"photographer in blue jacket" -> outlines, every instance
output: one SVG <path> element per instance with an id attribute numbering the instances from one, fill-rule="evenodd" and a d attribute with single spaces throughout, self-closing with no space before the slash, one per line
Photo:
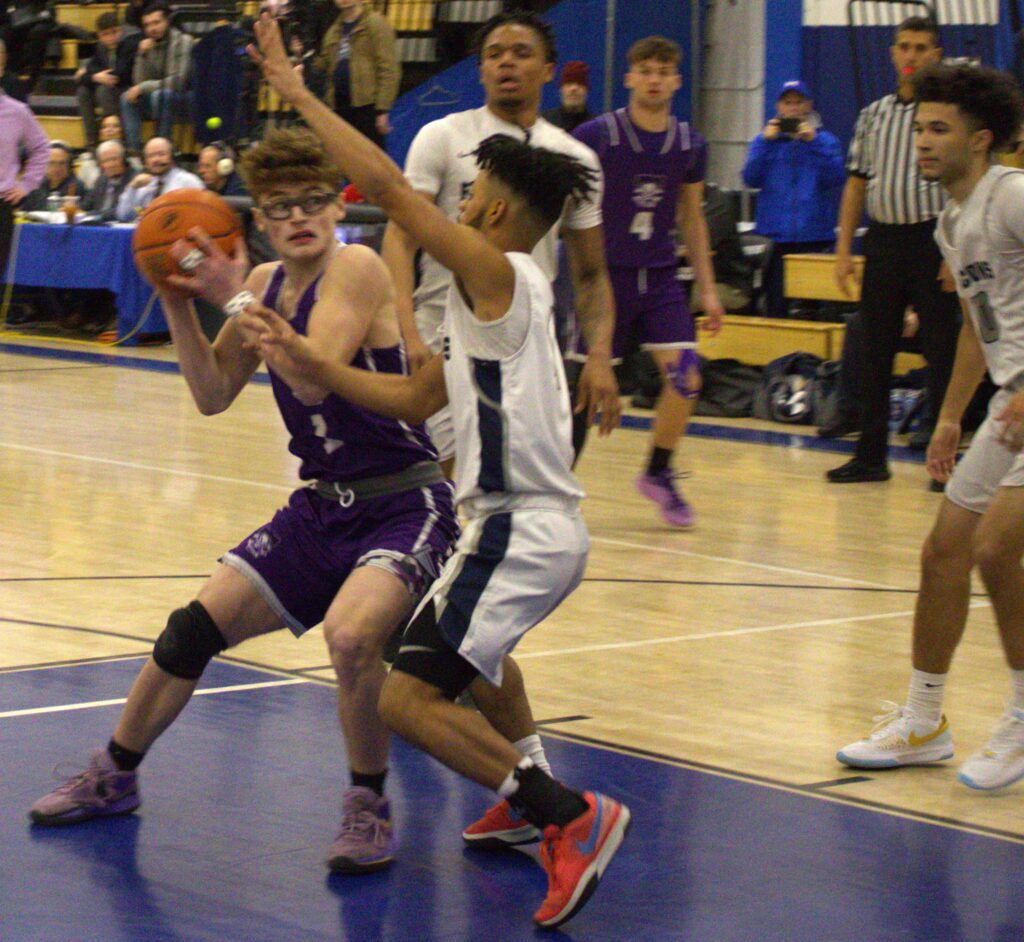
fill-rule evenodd
<path id="1" fill-rule="evenodd" d="M 830 251 L 834 243 L 834 228 L 846 174 L 839 139 L 820 127 L 820 118 L 814 111 L 811 93 L 804 81 L 787 81 L 780 90 L 776 103 L 777 114 L 752 143 L 742 174 L 746 186 L 760 190 L 757 203 L 755 232 L 772 239 L 775 244 L 765 280 L 765 291 L 768 317 L 784 317 L 788 314 L 783 284 L 784 258 L 787 254 Z"/>

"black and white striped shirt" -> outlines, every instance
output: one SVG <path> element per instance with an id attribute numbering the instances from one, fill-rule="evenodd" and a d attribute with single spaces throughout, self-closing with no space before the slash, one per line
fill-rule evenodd
<path id="1" fill-rule="evenodd" d="M 872 221 L 888 224 L 909 224 L 925 222 L 936 218 L 945 205 L 945 195 L 940 183 L 926 181 L 921 177 L 915 154 L 913 128 L 916 112 L 916 102 L 903 102 L 893 93 L 874 102 L 861 110 L 849 150 L 846 167 L 849 174 L 867 178 L 867 213 Z"/>

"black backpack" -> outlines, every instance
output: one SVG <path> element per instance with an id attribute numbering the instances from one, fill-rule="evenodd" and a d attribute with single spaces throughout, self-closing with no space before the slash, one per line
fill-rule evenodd
<path id="1" fill-rule="evenodd" d="M 775 359 L 765 367 L 763 376 L 754 396 L 753 415 L 757 418 L 793 424 L 813 424 L 815 420 L 814 411 L 814 385 L 822 359 L 811 353 L 797 352 Z"/>

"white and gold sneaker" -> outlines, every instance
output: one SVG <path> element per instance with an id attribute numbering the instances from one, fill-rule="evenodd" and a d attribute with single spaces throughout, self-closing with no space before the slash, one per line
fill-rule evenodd
<path id="1" fill-rule="evenodd" d="M 874 718 L 875 726 L 869 736 L 843 747 L 836 755 L 838 761 L 855 768 L 879 769 L 931 763 L 951 758 L 954 752 L 948 721 L 943 714 L 937 726 L 909 709 L 887 701 L 882 705 L 886 712 Z"/>
<path id="2" fill-rule="evenodd" d="M 974 789 L 989 790 L 1002 788 L 1024 778 L 1024 711 L 1009 708 L 997 725 L 984 749 L 968 758 L 961 767 L 958 778 L 962 783 Z"/>

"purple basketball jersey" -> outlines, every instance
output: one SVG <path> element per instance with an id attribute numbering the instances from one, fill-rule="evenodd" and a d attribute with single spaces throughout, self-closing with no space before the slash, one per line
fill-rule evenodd
<path id="1" fill-rule="evenodd" d="M 333 481 L 353 480 L 393 473 L 423 461 L 437 460 L 437 454 L 423 425 L 414 426 L 365 410 L 332 393 L 318 405 L 308 406 L 301 403 L 282 379 L 270 370 L 273 392 L 285 424 L 291 436 L 289 450 L 301 459 L 300 478 Z M 351 366 L 375 372 L 402 374 L 408 372 L 404 348 L 400 344 L 387 348 L 361 348 L 352 359 Z M 306 335 L 309 316 L 316 302 L 321 275 L 310 284 L 298 302 L 295 315 L 290 322 L 296 332 Z M 264 305 L 275 310 L 284 279 L 284 268 L 279 265 L 271 278 L 263 300 Z"/>
<path id="2" fill-rule="evenodd" d="M 675 266 L 677 261 L 673 236 L 678 195 L 681 185 L 704 180 L 707 160 L 707 146 L 703 137 L 686 123 L 670 117 L 667 132 L 652 133 L 641 130 L 631 120 L 625 108 L 603 115 L 578 127 L 573 134 L 597 153 L 604 171 L 603 221 L 609 267 L 622 268 L 651 268 Z"/>

